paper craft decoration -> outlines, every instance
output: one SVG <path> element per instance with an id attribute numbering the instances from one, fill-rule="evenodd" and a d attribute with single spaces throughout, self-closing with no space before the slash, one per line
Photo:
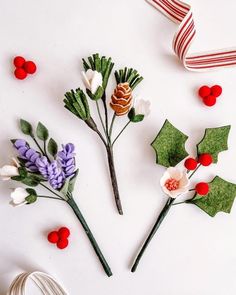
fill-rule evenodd
<path id="1" fill-rule="evenodd" d="M 203 138 L 197 146 L 197 159 L 189 156 L 184 163 L 185 168 L 181 169 L 175 166 L 178 164 L 188 156 L 185 146 L 188 136 L 179 130 L 166 120 L 159 133 L 151 144 L 156 154 L 156 163 L 167 168 L 167 169 L 160 181 L 161 188 L 168 198 L 152 229 L 137 256 L 132 267 L 131 271 L 135 272 L 142 257 L 145 251 L 158 229 L 162 222 L 173 205 L 187 204 L 191 204 L 195 205 L 213 218 L 219 212 L 230 213 L 236 194 L 236 184 L 227 181 L 216 175 L 210 183 L 202 182 L 198 183 L 194 188 L 190 188 L 190 180 L 200 167 L 205 166 L 205 167 L 218 162 L 218 157 L 219 153 L 228 149 L 228 137 L 231 126 L 226 126 L 215 128 L 207 128 Z M 176 202 L 175 199 L 184 194 L 192 191 L 195 193 L 192 197 L 181 202 Z"/>
<path id="2" fill-rule="evenodd" d="M 196 33 L 195 25 L 192 10 L 190 5 L 184 2 L 177 0 L 145 0 L 161 12 L 167 17 L 171 20 L 179 25 L 178 29 L 174 37 L 172 45 L 175 53 L 183 64 L 186 69 L 192 71 L 203 71 L 212 69 L 217 68 L 227 67 L 236 65 L 236 48 L 224 49 L 219 50 L 215 51 L 198 54 L 188 54 L 189 49 L 191 45 L 194 40 Z"/>
<path id="3" fill-rule="evenodd" d="M 38 290 L 39 290 L 43 293 L 41 294 L 54 295 L 69 295 L 53 277 L 48 274 L 42 272 L 36 271 L 32 272 L 26 272 L 19 275 L 18 275 L 12 283 L 7 293 L 7 295 L 23 295 L 27 294 L 25 293 L 27 289 L 27 283 L 29 279 L 33 281 Z"/>
<path id="4" fill-rule="evenodd" d="M 91 129 L 97 134 L 104 146 L 107 154 L 108 163 L 113 191 L 117 209 L 119 214 L 123 215 L 123 210 L 120 198 L 114 162 L 114 145 L 120 136 L 130 123 L 137 123 L 142 121 L 149 112 L 150 103 L 142 99 L 136 100 L 134 102 L 134 96 L 133 92 L 135 88 L 143 79 L 136 70 L 126 67 L 117 71 L 114 73 L 117 85 L 109 101 L 107 102 L 106 90 L 109 78 L 113 68 L 114 64 L 111 59 L 104 56 L 100 57 L 99 53 L 88 57 L 87 60 L 83 59 L 83 66 L 85 71 L 81 73 L 86 90 L 87 96 L 82 89 L 79 88 L 66 93 L 64 101 L 66 110 L 67 109 L 81 120 Z M 118 134 L 113 139 L 113 127 L 116 120 L 123 116 L 127 116 L 127 122 Z M 91 114 L 87 95 L 96 106 L 102 128 L 101 132 Z M 110 121 L 107 104 L 108 103 L 113 111 L 113 115 Z M 101 103 L 103 107 L 104 115 L 103 117 L 100 107 Z"/>
<path id="5" fill-rule="evenodd" d="M 32 148 L 28 142 L 23 139 L 15 139 L 11 140 L 17 153 L 17 159 L 13 158 L 12 164 L 4 165 L 0 170 L 0 177 L 4 180 L 14 180 L 26 186 L 26 188 L 21 186 L 16 188 L 11 194 L 11 204 L 16 207 L 24 205 L 28 205 L 34 203 L 40 199 L 47 199 L 60 201 L 66 203 L 71 208 L 81 224 L 91 244 L 107 275 L 111 276 L 112 272 L 95 239 L 73 196 L 74 187 L 79 170 L 76 168 L 75 155 L 75 148 L 72 143 L 64 144 L 60 149 L 54 139 L 49 137 L 49 131 L 43 124 L 39 122 L 36 129 L 36 134 L 31 124 L 24 120 L 20 120 L 20 127 L 22 132 L 31 138 L 35 145 L 36 149 Z M 48 194 L 40 195 L 36 192 L 35 187 L 43 187 Z"/>

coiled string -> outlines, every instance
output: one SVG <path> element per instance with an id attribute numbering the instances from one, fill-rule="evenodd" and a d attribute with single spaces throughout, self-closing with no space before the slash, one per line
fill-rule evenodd
<path id="1" fill-rule="evenodd" d="M 37 271 L 33 272 L 28 272 L 18 275 L 12 283 L 7 294 L 8 295 L 25 295 L 26 287 L 28 279 L 31 279 L 42 293 L 42 294 L 47 295 L 69 295 L 60 285 L 56 280 L 49 275 L 45 273 Z"/>

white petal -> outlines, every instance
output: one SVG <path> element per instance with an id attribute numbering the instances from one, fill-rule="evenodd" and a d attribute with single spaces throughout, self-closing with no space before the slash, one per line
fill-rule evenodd
<path id="1" fill-rule="evenodd" d="M 149 115 L 150 111 L 150 102 L 148 101 L 146 101 L 142 99 L 138 99 L 137 101 L 136 99 L 135 108 L 135 113 L 137 114 L 141 114 L 145 116 Z"/>
<path id="2" fill-rule="evenodd" d="M 170 167 L 167 169 L 170 175 L 170 178 L 172 178 L 178 181 L 183 177 L 183 175 L 182 171 L 175 167 Z"/>
<path id="3" fill-rule="evenodd" d="M 81 72 L 82 76 L 82 80 L 87 90 L 88 88 L 90 90 L 91 89 L 90 82 L 85 72 L 83 71 Z"/>
<path id="4" fill-rule="evenodd" d="M 168 179 L 171 177 L 168 171 L 168 169 L 167 169 L 160 180 L 160 185 L 163 187 Z"/>
<path id="5" fill-rule="evenodd" d="M 189 184 L 189 180 L 186 173 L 185 173 L 181 179 L 180 182 L 180 187 L 187 187 Z"/>
<path id="6" fill-rule="evenodd" d="M 26 203 L 25 199 L 29 194 L 24 188 L 18 187 L 20 188 L 16 188 L 11 194 L 12 202 L 14 205 L 18 205 L 24 203 Z"/>
<path id="7" fill-rule="evenodd" d="M 0 176 L 1 176 L 3 180 L 9 180 L 12 176 L 16 176 L 19 175 L 18 168 L 14 166 L 10 165 L 6 165 L 1 168 L 0 169 Z"/>
<path id="8" fill-rule="evenodd" d="M 90 81 L 93 79 L 96 71 L 91 70 L 93 69 L 88 69 L 85 74 L 86 74 L 87 79 Z"/>
<path id="9" fill-rule="evenodd" d="M 15 157 L 12 157 L 11 159 L 13 166 L 18 167 L 19 169 L 20 165 L 18 161 Z"/>
<path id="10" fill-rule="evenodd" d="M 96 71 L 94 71 L 94 75 L 91 81 L 91 90 L 92 94 L 95 94 L 99 86 L 102 86 L 103 81 L 102 74 Z"/>

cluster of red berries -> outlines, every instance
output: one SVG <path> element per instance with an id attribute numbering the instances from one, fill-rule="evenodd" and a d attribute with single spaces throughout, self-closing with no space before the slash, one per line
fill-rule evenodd
<path id="1" fill-rule="evenodd" d="M 14 64 L 16 68 L 14 72 L 15 77 L 18 79 L 22 80 L 26 78 L 28 74 L 33 74 L 35 73 L 37 69 L 36 64 L 32 61 L 27 61 L 21 56 L 16 56 L 13 61 L 13 65 Z"/>
<path id="2" fill-rule="evenodd" d="M 198 165 L 207 166 L 209 166 L 213 161 L 212 155 L 207 153 L 203 154 L 202 154 L 197 158 L 199 159 L 190 158 L 186 159 L 184 165 L 187 170 L 196 170 Z M 199 182 L 195 187 L 195 191 L 200 195 L 207 195 L 209 192 L 209 184 L 204 182 Z"/>
<path id="3" fill-rule="evenodd" d="M 68 246 L 69 242 L 68 239 L 70 235 L 70 230 L 66 227 L 62 227 L 57 231 L 53 231 L 49 233 L 47 238 L 50 243 L 56 244 L 59 249 L 64 249 Z"/>
<path id="4" fill-rule="evenodd" d="M 199 96 L 201 97 L 204 104 L 209 107 L 214 106 L 216 102 L 216 98 L 220 96 L 222 93 L 222 87 L 218 85 L 215 85 L 211 87 L 211 88 L 205 85 L 201 87 L 200 87 L 198 91 Z"/>

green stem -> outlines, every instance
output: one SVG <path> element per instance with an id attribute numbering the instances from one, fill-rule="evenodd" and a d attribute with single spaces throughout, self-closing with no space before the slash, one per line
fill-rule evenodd
<path id="1" fill-rule="evenodd" d="M 42 154 L 46 156 L 43 150 L 39 144 L 36 139 L 32 134 L 31 137 L 39 149 Z"/>
<path id="2" fill-rule="evenodd" d="M 104 270 L 106 273 L 108 277 L 112 276 L 112 272 L 99 247 L 91 231 L 82 214 L 76 203 L 73 198 L 69 198 L 67 202 L 79 220 L 81 224 L 84 229 L 87 236 L 90 241 L 90 242 L 102 265 Z"/>
<path id="3" fill-rule="evenodd" d="M 105 122 L 106 132 L 108 135 L 108 112 L 106 102 L 106 95 L 105 90 L 102 97 L 103 107 L 104 105 L 105 118 Z"/>
<path id="4" fill-rule="evenodd" d="M 119 133 L 114 140 L 112 144 L 113 147 L 114 144 L 120 136 L 131 122 L 132 121 L 128 121 L 126 124 Z"/>
<path id="5" fill-rule="evenodd" d="M 63 198 L 58 194 L 48 187 L 42 183 L 39 183 L 40 185 L 55 195 L 60 198 L 60 199 L 65 201 L 65 199 Z"/>
<path id="6" fill-rule="evenodd" d="M 116 118 L 116 116 L 115 112 L 114 112 L 111 123 L 109 130 L 109 138 L 111 141 L 111 137 L 113 128 L 114 122 Z"/>
<path id="7" fill-rule="evenodd" d="M 180 202 L 172 204 L 172 206 L 181 204 L 188 203 L 185 201 L 181 201 L 183 202 Z"/>
<path id="8" fill-rule="evenodd" d="M 37 197 L 51 199 L 55 199 L 61 201 L 66 201 L 64 199 L 55 197 L 45 196 L 38 195 Z"/>
<path id="9" fill-rule="evenodd" d="M 108 137 L 104 123 L 102 118 L 99 106 L 98 101 L 96 101 L 96 104 L 97 110 L 101 124 L 104 132 L 107 138 L 108 138 Z"/>
<path id="10" fill-rule="evenodd" d="M 145 251 L 155 234 L 170 209 L 172 204 L 174 200 L 173 198 L 168 198 L 167 202 L 166 203 L 158 217 L 151 231 L 141 249 L 131 269 L 131 272 L 135 272 L 140 261 Z"/>

